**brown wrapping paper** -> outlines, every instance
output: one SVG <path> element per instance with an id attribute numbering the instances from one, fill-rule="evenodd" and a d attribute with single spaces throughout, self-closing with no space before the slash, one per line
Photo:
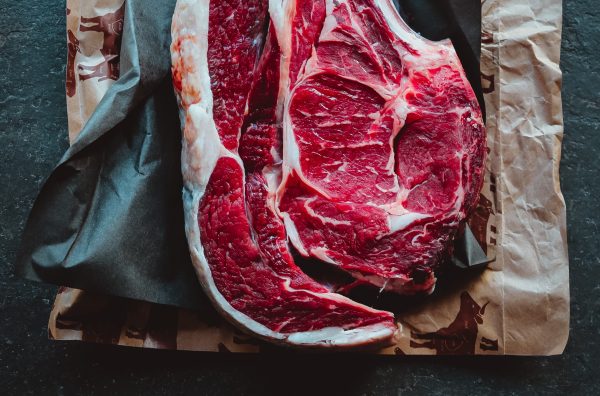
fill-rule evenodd
<path id="1" fill-rule="evenodd" d="M 399 339 L 397 344 L 378 352 L 384 354 L 439 355 L 476 354 L 546 355 L 561 354 L 568 339 L 569 319 L 569 293 L 565 206 L 559 184 L 559 165 L 563 127 L 560 89 L 561 77 L 559 66 L 562 7 L 560 0 L 482 0 L 482 42 L 481 75 L 486 105 L 489 155 L 486 178 L 479 208 L 470 221 L 471 228 L 494 261 L 483 271 L 458 280 L 455 288 L 438 292 L 422 303 L 399 315 Z M 98 295 L 75 289 L 63 288 L 58 293 L 49 321 L 49 338 L 60 340 L 76 340 L 150 348 L 208 351 L 259 352 L 269 347 L 239 332 L 210 310 L 199 312 L 137 301 Z M 122 23 L 122 0 L 67 0 L 69 51 L 67 81 L 67 101 L 69 117 L 69 136 L 72 141 L 111 84 L 118 76 L 118 46 Z"/>
<path id="2" fill-rule="evenodd" d="M 69 141 L 73 141 L 110 86 L 119 76 L 119 56 L 120 40 L 123 27 L 124 0 L 106 0 L 78 1 L 68 0 L 67 5 L 67 29 L 68 51 L 66 85 L 69 132 Z"/>

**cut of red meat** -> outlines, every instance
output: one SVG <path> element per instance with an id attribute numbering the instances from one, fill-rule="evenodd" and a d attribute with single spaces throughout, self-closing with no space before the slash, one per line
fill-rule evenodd
<path id="1" fill-rule="evenodd" d="M 222 156 L 216 163 L 200 206 L 198 220 L 204 253 L 216 290 L 221 295 L 215 298 L 225 312 L 242 325 L 262 336 L 295 344 L 333 344 L 362 343 L 392 334 L 395 328 L 392 315 L 370 309 L 345 298 L 329 293 L 326 289 L 303 274 L 293 263 L 286 246 L 284 229 L 266 205 L 268 191 L 264 188 L 265 182 L 254 174 L 246 183 L 246 192 L 250 198 L 248 203 L 244 203 L 243 170 L 236 158 Z M 251 237 L 246 208 L 251 210 L 252 226 L 260 236 L 257 244 Z"/>
<path id="2" fill-rule="evenodd" d="M 179 0 L 172 27 L 173 42 L 172 49 L 174 82 L 181 106 L 184 131 L 182 158 L 187 235 L 193 262 L 202 286 L 217 308 L 235 325 L 268 341 L 300 346 L 331 347 L 348 347 L 389 342 L 396 330 L 393 315 L 357 303 L 343 296 L 331 293 L 326 288 L 307 276 L 295 265 L 289 250 L 284 226 L 275 209 L 275 193 L 280 177 L 281 151 L 281 132 L 277 122 L 281 117 L 281 97 L 286 91 L 282 86 L 282 72 L 289 77 L 290 58 L 281 54 L 279 36 L 271 24 L 261 59 L 258 59 L 266 18 L 266 0 L 210 2 L 206 0 Z"/>
<path id="3" fill-rule="evenodd" d="M 326 18 L 314 51 L 286 102 L 283 127 L 284 150 L 283 180 L 278 192 L 278 206 L 291 241 L 301 254 L 318 258 L 382 289 L 405 294 L 434 291 L 435 272 L 462 223 L 475 206 L 482 184 L 486 142 L 481 112 L 458 58 L 450 42 L 429 42 L 411 31 L 394 10 L 389 0 L 326 0 Z"/>
<path id="4" fill-rule="evenodd" d="M 335 266 L 357 279 L 342 291 L 364 283 L 400 293 L 431 292 L 435 284 L 434 271 L 445 256 L 456 233 L 475 205 L 481 188 L 485 148 L 485 134 L 478 105 L 450 42 L 431 43 L 409 30 L 388 0 L 178 0 L 172 26 L 172 49 L 173 81 L 180 105 L 183 128 L 182 170 L 185 184 L 183 195 L 189 248 L 200 282 L 217 309 L 237 327 L 271 342 L 300 346 L 345 347 L 389 342 L 396 331 L 393 314 L 365 306 L 330 291 L 333 285 L 322 284 L 305 274 L 295 263 L 289 241 L 299 253 L 323 266 Z"/>

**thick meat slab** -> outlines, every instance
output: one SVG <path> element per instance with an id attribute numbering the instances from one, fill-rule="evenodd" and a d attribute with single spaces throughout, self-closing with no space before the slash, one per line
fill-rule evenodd
<path id="1" fill-rule="evenodd" d="M 380 288 L 406 294 L 422 291 L 431 292 L 436 284 L 435 271 L 464 220 L 474 208 L 482 185 L 486 143 L 481 111 L 450 41 L 430 42 L 411 31 L 399 16 L 389 0 L 325 0 L 325 17 L 322 28 L 311 53 L 285 103 L 283 123 L 283 180 L 278 191 L 277 203 L 291 241 L 301 254 L 318 258 Z M 291 35 L 303 35 L 297 28 Z"/>
<path id="2" fill-rule="evenodd" d="M 183 133 L 182 169 L 185 183 L 183 194 L 189 247 L 202 286 L 218 310 L 238 327 L 269 341 L 299 346 L 342 347 L 388 342 L 396 330 L 392 314 L 367 307 L 332 293 L 303 273 L 294 263 L 288 248 L 284 226 L 275 209 L 275 190 L 280 180 L 281 134 L 279 124 L 290 73 L 289 57 L 284 58 L 276 29 L 272 24 L 264 38 L 268 6 L 264 0 L 241 1 L 178 0 L 173 22 L 172 64 L 174 85 L 180 102 Z M 283 18 L 288 22 L 295 13 L 288 12 Z M 295 3 L 285 4 L 287 10 L 294 10 Z"/>

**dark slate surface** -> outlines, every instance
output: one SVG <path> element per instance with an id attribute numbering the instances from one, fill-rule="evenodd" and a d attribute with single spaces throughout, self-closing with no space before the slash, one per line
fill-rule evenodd
<path id="1" fill-rule="evenodd" d="M 600 125 L 598 55 L 600 39 L 597 27 L 600 22 L 596 0 L 565 1 L 563 57 L 566 134 L 562 167 L 563 190 L 567 199 L 571 266 L 572 304 L 571 338 L 564 356 L 549 358 L 390 358 L 355 356 L 235 356 L 195 353 L 177 353 L 105 347 L 75 343 L 50 342 L 46 338 L 46 322 L 56 288 L 22 281 L 13 277 L 13 264 L 19 238 L 28 211 L 42 181 L 67 147 L 64 90 L 65 41 L 64 36 L 64 2 L 47 0 L 19 2 L 0 0 L 0 159 L 0 394 L 178 394 L 182 393 L 221 394 L 309 393 L 316 391 L 332 394 L 398 394 L 404 391 L 432 394 L 518 394 L 533 393 L 556 394 L 600 394 L 598 339 L 600 335 L 600 257 L 599 236 L 600 189 L 596 176 L 600 174 Z"/>

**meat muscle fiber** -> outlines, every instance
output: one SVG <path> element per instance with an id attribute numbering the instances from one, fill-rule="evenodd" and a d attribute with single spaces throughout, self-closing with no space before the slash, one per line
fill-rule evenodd
<path id="1" fill-rule="evenodd" d="M 199 281 L 217 309 L 236 326 L 267 341 L 289 345 L 340 348 L 389 343 L 396 330 L 393 314 L 366 306 L 334 293 L 302 272 L 292 259 L 290 241 L 300 253 L 344 270 L 362 282 L 399 293 L 430 292 L 435 284 L 434 272 L 460 226 L 475 205 L 481 187 L 485 147 L 485 137 L 480 110 L 450 42 L 431 43 L 415 34 L 404 24 L 388 0 L 178 0 L 172 26 L 173 83 L 178 97 L 183 128 L 182 170 L 184 179 L 183 194 L 188 242 Z"/>
<path id="2" fill-rule="evenodd" d="M 383 289 L 404 294 L 433 291 L 436 279 L 434 271 L 448 250 L 461 224 L 476 206 L 482 185 L 486 143 L 481 111 L 454 49 L 449 41 L 431 42 L 412 32 L 396 12 L 389 0 L 325 0 L 326 12 L 324 23 L 312 55 L 286 101 L 283 123 L 283 180 L 278 192 L 278 206 L 291 241 L 299 252 L 339 267 L 359 279 Z"/>

